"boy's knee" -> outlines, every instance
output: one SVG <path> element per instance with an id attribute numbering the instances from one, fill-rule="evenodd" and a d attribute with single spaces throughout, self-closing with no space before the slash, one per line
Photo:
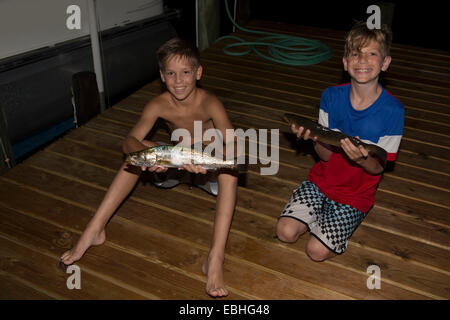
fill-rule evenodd
<path id="1" fill-rule="evenodd" d="M 317 240 L 315 239 L 311 239 L 307 244 L 306 248 L 306 252 L 310 259 L 316 262 L 322 262 L 336 255 L 332 252 Z"/>
<path id="2" fill-rule="evenodd" d="M 280 219 L 276 227 L 276 235 L 280 241 L 292 243 L 290 242 L 295 242 L 301 234 L 301 230 L 299 230 L 299 226 L 294 223 L 291 223 L 295 221 L 287 221 L 284 219 Z"/>

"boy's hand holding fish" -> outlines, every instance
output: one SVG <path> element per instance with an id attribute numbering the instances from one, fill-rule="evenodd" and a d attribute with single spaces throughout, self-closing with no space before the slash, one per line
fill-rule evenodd
<path id="1" fill-rule="evenodd" d="M 368 158 L 369 154 L 368 150 L 361 145 L 357 146 L 356 146 L 347 138 L 341 140 L 341 147 L 345 152 L 349 158 L 351 160 L 359 164 L 364 160 Z M 357 139 L 359 139 L 359 136 L 356 136 Z"/>
<path id="2" fill-rule="evenodd" d="M 292 124 L 291 127 L 292 132 L 300 139 L 301 138 L 303 138 L 305 140 L 311 139 L 316 142 L 318 140 L 318 136 L 310 137 L 311 131 L 308 129 L 307 129 L 302 137 L 302 134 L 305 128 L 301 126 L 299 127 L 298 127 L 294 124 Z"/>
<path id="3" fill-rule="evenodd" d="M 340 140 L 341 144 L 341 147 L 345 152 L 350 159 L 358 163 L 365 159 L 369 156 L 369 152 L 362 145 L 356 146 L 347 138 Z M 305 140 L 311 139 L 315 142 L 318 142 L 318 136 L 310 136 L 312 132 L 308 129 L 304 132 L 305 128 L 301 126 L 299 127 L 292 123 L 291 128 L 292 131 L 299 139 L 302 138 Z M 355 137 L 359 140 L 359 136 Z"/>

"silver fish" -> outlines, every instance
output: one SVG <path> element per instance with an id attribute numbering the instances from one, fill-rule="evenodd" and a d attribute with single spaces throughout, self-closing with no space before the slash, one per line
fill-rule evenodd
<path id="1" fill-rule="evenodd" d="M 151 147 L 138 151 L 127 154 L 125 161 L 129 164 L 136 166 L 140 166 L 151 167 L 155 165 L 158 165 L 166 167 L 179 168 L 186 164 L 200 165 L 207 170 L 213 170 L 221 168 L 229 168 L 233 169 L 238 167 L 234 160 L 224 160 L 201 153 L 195 151 L 194 149 L 183 147 L 168 145 L 161 145 L 159 146 Z"/>

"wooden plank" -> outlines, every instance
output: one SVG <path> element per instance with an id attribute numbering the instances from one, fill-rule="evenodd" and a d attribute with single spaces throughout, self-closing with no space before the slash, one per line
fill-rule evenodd
<path id="1" fill-rule="evenodd" d="M 143 199 L 148 199 L 152 195 L 156 196 L 156 194 L 154 194 L 158 191 L 153 191 L 153 189 L 150 193 L 140 196 Z M 56 167 L 57 164 L 47 158 L 41 165 L 43 165 L 47 164 L 51 162 L 53 163 L 52 167 Z M 160 203 L 164 200 L 163 195 L 157 195 L 158 203 Z M 83 168 L 77 168 L 75 171 L 78 173 L 82 172 Z M 358 252 L 358 256 L 364 256 L 364 250 L 360 250 L 363 252 Z M 169 198 L 166 206 L 173 204 L 173 200 L 172 202 Z M 182 206 L 188 208 L 189 208 L 193 207 L 192 203 L 187 205 Z M 395 261 L 390 261 L 389 264 L 394 264 L 399 263 L 401 262 Z M 421 269 L 416 266 L 414 266 L 414 269 L 417 274 L 418 271 L 416 270 Z M 373 252 L 370 254 L 371 258 L 368 258 L 369 260 L 374 258 L 373 257 L 374 253 Z M 407 265 L 400 267 L 402 268 L 406 268 L 408 269 L 409 264 L 405 264 Z M 88 175 L 91 176 L 99 176 L 98 174 L 94 174 L 92 173 Z M 430 275 L 430 271 L 428 271 L 424 273 Z M 136 191 L 137 193 L 139 189 L 137 189 L 134 194 L 136 194 Z M 437 276 L 438 273 L 437 273 L 433 276 Z M 71 167 L 73 167 L 73 165 L 68 166 Z M 357 250 L 355 247 L 353 250 Z M 273 224 L 271 227 L 273 228 Z M 197 213 L 200 214 L 201 212 Z M 97 178 L 96 181 L 98 181 Z M 180 232 L 180 230 L 177 231 Z"/>
<path id="2" fill-rule="evenodd" d="M 115 245 L 143 255 L 148 255 L 159 261 L 190 273 L 198 273 L 208 251 L 206 246 L 209 242 L 210 231 L 200 224 L 193 221 L 188 221 L 179 216 L 173 216 L 170 211 L 162 212 L 140 204 L 127 202 L 119 211 L 107 227 L 108 239 Z M 235 259 L 226 263 L 226 271 L 225 276 L 230 279 L 227 283 L 232 294 L 229 298 L 240 299 L 245 297 L 235 292 L 239 289 L 233 289 L 233 285 L 247 290 L 254 289 L 253 295 L 247 296 L 267 299 L 274 296 L 272 291 L 259 292 L 262 284 L 267 285 L 277 291 L 279 299 L 312 299 L 349 299 L 344 295 L 329 291 L 309 283 L 274 273 L 268 273 L 265 268 L 255 268 L 250 265 L 243 266 Z M 84 185 L 80 196 L 85 206 L 92 194 L 97 195 L 96 203 L 99 202 L 104 193 Z M 67 229 L 73 228 L 71 219 L 66 216 L 56 215 L 51 220 L 58 219 L 57 223 Z M 67 205 L 59 203 L 58 208 L 64 207 L 64 211 L 69 210 L 70 215 L 85 220 L 84 216 L 77 215 L 84 210 L 68 209 Z M 89 251 L 80 263 L 81 265 L 90 255 L 99 256 L 98 251 L 109 244 L 105 242 L 105 246 L 97 247 Z M 36 178 L 31 170 L 25 169 L 32 182 Z M 11 204 L 16 207 L 25 207 L 18 200 Z M 176 280 L 180 287 L 186 286 L 186 282 Z M 35 195 L 32 199 L 44 200 L 42 196 Z M 185 239 L 196 239 L 191 243 L 186 243 Z M 197 232 L 185 231 L 186 228 L 197 230 Z M 52 176 L 53 181 L 59 180 L 58 176 Z M 109 255 L 105 253 L 102 258 L 106 260 Z M 71 197 L 70 201 L 77 201 L 77 198 Z M 21 188 L 22 192 L 31 193 L 25 189 Z M 32 208 L 37 206 L 32 204 L 26 204 Z M 123 276 L 121 272 L 117 271 L 116 275 Z M 46 174 L 40 174 L 39 178 L 43 178 Z M 67 185 L 67 180 L 60 183 Z M 5 187 L 5 194 L 10 195 Z M 67 196 L 59 193 L 58 197 Z M 172 235 L 164 233 L 171 231 Z M 125 233 L 128 237 L 122 237 Z M 201 242 L 201 246 L 195 244 Z M 8 187 L 14 189 L 13 185 Z M 61 191 L 62 187 L 56 189 Z M 140 275 L 145 271 L 141 270 Z M 51 193 L 56 193 L 53 189 Z M 201 232 L 202 237 L 198 237 Z"/>
<path id="3" fill-rule="evenodd" d="M 386 88 L 391 92 L 405 105 L 406 109 L 412 107 L 426 109 L 422 104 L 427 104 L 429 111 L 438 112 L 448 116 L 448 111 L 445 107 L 445 103 L 442 103 L 441 99 L 448 100 L 443 93 L 431 93 L 424 91 L 417 91 L 405 89 L 401 87 L 390 85 L 388 81 L 389 77 L 388 76 L 392 70 L 395 72 L 394 63 L 393 63 L 386 74 L 383 77 Z M 341 79 L 334 83 L 332 85 L 348 82 L 349 78 L 342 72 L 342 62 L 340 59 L 339 61 L 331 62 L 330 61 L 321 63 L 321 67 L 325 67 L 336 70 L 334 72 L 330 70 L 329 73 L 334 74 L 338 76 L 341 75 Z M 236 63 L 238 68 L 239 63 L 245 64 L 246 57 L 238 57 Z M 262 58 L 252 55 L 247 58 L 257 61 Z M 203 72 L 209 72 L 212 77 L 215 73 L 211 73 L 209 69 L 205 68 Z M 305 81 L 307 87 L 311 82 L 309 81 Z M 420 83 L 424 81 L 428 82 L 429 79 L 417 82 Z M 214 47 L 210 50 L 220 50 Z M 415 75 L 419 74 L 414 71 L 411 72 Z M 443 85 L 444 89 L 449 87 L 447 85 Z M 254 80 L 250 80 L 250 85 Z M 242 58 L 242 62 L 238 61 Z M 437 79 L 435 75 L 433 79 Z M 305 87 L 302 91 L 307 89 Z"/>
<path id="4" fill-rule="evenodd" d="M 125 283 L 127 288 L 131 288 L 137 292 L 141 292 L 148 299 L 203 299 L 207 297 L 204 292 L 203 285 L 201 281 L 191 279 L 171 270 L 160 264 L 148 261 L 145 257 L 133 255 L 117 249 L 109 245 L 104 245 L 91 250 L 85 258 L 75 263 L 83 270 L 87 268 L 94 270 L 109 278 L 114 282 Z M 77 240 L 72 231 L 71 223 L 76 222 L 68 219 L 69 217 L 65 216 L 67 229 L 61 231 L 61 225 L 51 225 L 41 220 L 15 212 L 8 217 L 3 217 L 9 224 L 22 225 L 33 225 L 36 231 L 26 230 L 27 235 L 21 235 L 20 239 L 30 237 L 28 241 L 34 245 L 41 243 L 49 243 L 61 250 L 62 249 L 66 250 Z M 63 233 L 70 235 L 70 239 L 55 239 L 55 236 Z M 25 190 L 21 189 L 16 186 L 10 186 L 11 188 L 25 192 L 39 198 L 44 198 Z M 108 292 L 103 292 L 98 297 L 103 299 L 108 296 Z M 48 221 L 49 216 L 40 218 Z M 84 223 L 88 216 L 83 216 Z M 15 237 L 21 232 L 14 232 Z M 52 202 L 57 205 L 57 201 Z"/>
<path id="5" fill-rule="evenodd" d="M 312 66 L 297 68 L 276 64 L 265 60 L 247 56 L 242 56 L 238 59 L 226 55 L 221 51 L 213 48 L 202 53 L 202 59 L 205 69 L 209 69 L 209 64 L 218 65 L 229 65 L 231 69 L 236 72 L 242 68 L 246 69 L 251 73 L 259 74 L 260 71 L 267 71 L 271 73 L 270 79 L 283 79 L 290 83 L 304 82 L 307 85 L 315 84 L 320 86 L 329 86 L 349 82 L 349 77 L 343 73 L 343 66 L 328 66 L 320 64 Z M 448 83 L 443 83 L 435 79 L 421 79 L 410 73 L 396 73 L 389 69 L 389 71 L 383 75 L 380 81 L 389 91 L 396 92 L 397 89 L 404 89 L 408 91 L 415 90 L 422 93 L 448 97 L 450 94 L 448 87 Z M 406 104 L 407 116 L 413 109 L 410 105 Z"/>
<path id="6" fill-rule="evenodd" d="M 257 72 L 241 66 L 232 68 L 223 65 L 206 63 L 204 66 L 204 74 L 228 79 L 235 82 L 251 84 L 269 88 L 285 89 L 291 92 L 299 92 L 310 95 L 315 95 L 320 98 L 322 92 L 328 87 L 337 84 L 332 82 L 315 81 L 311 79 L 297 77 L 296 81 L 291 81 L 281 76 L 277 78 L 276 74 L 261 69 Z M 385 86 L 388 91 L 392 92 L 399 97 L 403 96 L 410 100 L 414 99 L 421 102 L 429 103 L 433 106 L 433 110 L 441 112 L 446 109 L 436 107 L 434 110 L 434 105 L 439 106 L 450 102 L 450 96 L 439 93 L 435 93 L 414 89 L 407 89 L 387 84 Z"/>
<path id="7" fill-rule="evenodd" d="M 196 276 L 186 276 L 186 272 L 174 271 L 174 268 L 158 259 L 152 254 L 148 255 L 147 251 L 137 253 L 129 250 L 124 250 L 120 241 L 125 233 L 121 224 L 112 223 L 108 224 L 108 241 L 105 245 L 93 248 L 76 264 L 82 268 L 101 269 L 101 273 L 116 281 L 124 282 L 135 290 L 144 292 L 147 298 L 152 297 L 162 299 L 208 299 L 204 289 L 205 283 Z M 34 238 L 30 242 L 34 244 L 43 242 L 58 243 L 56 239 L 41 239 L 49 235 L 57 235 L 63 233 L 70 234 L 70 241 L 66 241 L 63 246 L 58 246 L 60 254 L 72 246 L 88 221 L 90 215 L 85 208 L 75 207 L 60 200 L 50 198 L 16 185 L 5 182 L 0 185 L 2 192 L 2 203 L 8 202 L 3 198 L 9 197 L 8 205 L 29 215 L 23 216 L 23 220 L 30 219 L 34 221 L 25 225 L 35 225 L 36 232 L 29 231 L 25 232 Z M 14 196 L 18 191 L 34 200 L 23 204 L 20 197 Z M 55 208 L 49 211 L 39 209 L 37 203 L 42 205 L 49 204 L 43 208 Z M 20 214 L 16 212 L 10 218 L 20 221 Z M 136 231 L 126 233 L 132 237 Z M 236 294 L 236 298 L 243 299 L 242 295 Z M 56 226 L 49 225 L 41 221 L 50 222 Z M 105 298 L 105 293 L 100 293 L 99 297 Z M 34 217 L 42 219 L 35 221 Z M 109 243 L 110 239 L 114 243 Z"/>
<path id="8" fill-rule="evenodd" d="M 65 271 L 60 268 L 58 263 L 59 259 L 54 255 L 51 256 L 44 254 L 31 244 L 17 239 L 18 235 L 11 231 L 20 232 L 20 225 L 15 228 L 10 224 L 2 223 L 0 237 L 1 267 L 3 272 L 9 273 L 21 278 L 37 287 L 41 287 L 48 291 L 67 299 L 97 299 L 101 296 L 104 299 L 144 299 L 145 297 L 104 280 L 95 275 L 95 276 L 86 268 L 82 268 L 82 286 L 80 290 L 69 290 L 66 286 L 66 281 L 69 276 Z M 5 211 L 2 207 L 0 212 L 4 213 Z"/>
<path id="9" fill-rule="evenodd" d="M 446 66 L 448 59 L 447 57 L 437 57 L 429 60 L 423 59 L 418 54 L 415 59 L 412 55 L 406 56 L 403 53 L 411 53 L 411 50 L 394 50 L 393 53 L 397 63 L 389 67 L 392 69 L 397 69 L 403 71 L 407 70 L 420 71 L 422 74 L 427 76 L 432 74 L 439 77 L 439 79 L 448 80 L 448 77 L 445 77 L 446 73 L 450 66 Z M 322 34 L 318 34 L 316 29 L 315 33 L 315 38 L 323 41 L 333 49 L 334 53 L 333 58 L 320 64 L 326 64 L 334 61 L 339 62 L 343 54 L 344 44 L 343 40 L 336 40 L 335 38 L 331 38 Z M 251 34 L 239 31 L 235 34 L 247 40 L 253 41 L 258 38 L 258 36 Z M 306 34 L 296 29 L 293 31 L 288 31 L 283 29 L 282 33 L 296 35 Z M 231 42 L 230 40 L 226 40 L 218 44 Z M 311 34 L 305 36 L 311 38 Z M 439 64 L 443 64 L 442 68 Z"/>
<path id="10" fill-rule="evenodd" d="M 344 80 L 341 68 L 318 65 L 298 68 L 276 64 L 263 60 L 248 59 L 245 55 L 238 60 L 234 57 L 226 55 L 222 52 L 217 50 L 209 50 L 202 52 L 201 60 L 203 65 L 207 70 L 211 67 L 230 66 L 234 72 L 245 71 L 249 73 L 256 73 L 259 77 L 261 71 L 271 73 L 269 79 L 291 82 L 303 81 L 309 79 L 309 84 L 324 84 L 328 86 L 336 85 Z M 424 83 L 421 79 L 411 78 L 411 75 L 406 76 L 403 74 L 392 74 L 389 70 L 383 77 L 381 81 L 386 88 L 402 89 L 410 91 L 415 90 L 422 93 L 433 94 L 446 97 L 450 96 L 450 89 L 446 87 L 439 82 L 435 81 Z"/>
<path id="11" fill-rule="evenodd" d="M 28 283 L 24 282 L 23 280 L 3 271 L 0 271 L 0 281 L 1 285 L 0 296 L 0 300 L 52 300 L 57 298 L 40 291 Z"/>

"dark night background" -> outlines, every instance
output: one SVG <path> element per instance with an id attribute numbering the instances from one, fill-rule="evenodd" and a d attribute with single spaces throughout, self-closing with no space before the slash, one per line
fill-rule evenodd
<path id="1" fill-rule="evenodd" d="M 353 24 L 355 20 L 366 20 L 370 15 L 366 13 L 367 7 L 373 4 L 377 4 L 381 1 L 324 1 L 310 0 L 306 1 L 296 0 L 238 0 L 238 2 L 246 2 L 249 9 L 249 18 L 282 22 L 301 25 L 327 28 L 348 31 Z M 445 2 L 431 1 L 392 1 L 386 1 L 395 4 L 392 28 L 394 37 L 393 42 L 450 51 L 450 43 L 447 32 L 449 28 L 447 22 L 449 13 Z M 195 0 L 166 0 L 165 4 L 169 7 L 182 9 L 182 16 L 177 26 L 180 36 L 195 40 Z M 226 15 L 225 10 L 222 10 L 222 35 L 229 34 L 233 28 Z M 233 1 L 229 0 L 230 8 L 233 8 Z M 223 0 L 219 0 L 223 9 Z"/>

